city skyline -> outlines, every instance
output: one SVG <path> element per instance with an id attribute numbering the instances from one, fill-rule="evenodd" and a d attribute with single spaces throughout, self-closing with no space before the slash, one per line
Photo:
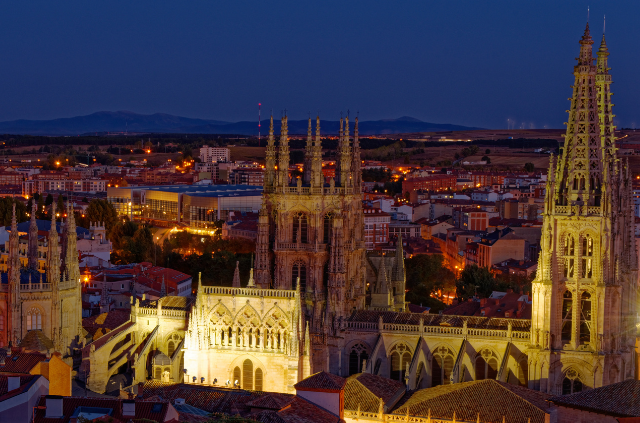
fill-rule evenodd
<path id="1" fill-rule="evenodd" d="M 639 96 L 632 77 L 636 66 L 633 8 L 638 6 L 577 1 L 568 3 L 539 2 L 534 6 L 501 2 L 482 5 L 466 2 L 461 6 L 404 4 L 392 5 L 324 4 L 320 6 L 293 5 L 274 7 L 263 3 L 214 5 L 198 3 L 177 7 L 147 3 L 96 5 L 77 4 L 66 7 L 7 5 L 2 12 L 7 18 L 0 31 L 6 41 L 0 50 L 6 64 L 0 71 L 6 101 L 0 107 L 0 121 L 19 119 L 50 119 L 83 115 L 103 110 L 128 110 L 144 114 L 161 112 L 185 117 L 234 121 L 257 120 L 257 103 L 262 102 L 263 114 L 288 109 L 293 120 L 306 118 L 309 112 L 335 121 L 345 106 L 371 120 L 410 116 L 429 122 L 492 128 L 562 128 L 567 106 L 566 95 L 577 46 L 575 36 L 584 26 L 589 5 L 593 38 L 600 40 L 605 13 L 616 85 L 617 125 L 634 128 L 639 105 L 633 100 Z"/>

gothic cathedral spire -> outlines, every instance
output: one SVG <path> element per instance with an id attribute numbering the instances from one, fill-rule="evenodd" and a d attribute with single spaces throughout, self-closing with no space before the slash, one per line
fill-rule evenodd
<path id="1" fill-rule="evenodd" d="M 33 199 L 32 204 L 32 208 L 31 212 L 28 239 L 28 269 L 38 269 L 38 228 L 36 220 L 36 213 L 37 207 L 35 199 Z"/>
<path id="2" fill-rule="evenodd" d="M 633 353 L 635 338 L 637 259 L 636 246 L 632 234 L 634 224 L 631 203 L 631 182 L 627 163 L 619 164 L 616 157 L 610 99 L 610 76 L 607 62 L 608 52 L 603 37 L 596 66 L 591 52 L 593 43 L 588 24 L 582 37 L 578 63 L 574 68 L 574 82 L 564 147 L 555 165 L 551 157 L 546 191 L 539 265 L 532 287 L 533 296 L 531 338 L 531 347 L 528 353 L 530 383 L 529 387 L 553 394 L 573 393 L 586 387 L 595 388 L 633 377 L 635 364 Z"/>

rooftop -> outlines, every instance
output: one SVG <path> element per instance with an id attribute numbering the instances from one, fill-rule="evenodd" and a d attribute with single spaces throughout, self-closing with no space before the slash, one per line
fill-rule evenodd
<path id="1" fill-rule="evenodd" d="M 562 406 L 581 409 L 598 413 L 623 417 L 636 417 L 640 416 L 640 381 L 636 380 L 627 380 L 625 381 L 568 395 L 550 397 L 549 401 Z"/>

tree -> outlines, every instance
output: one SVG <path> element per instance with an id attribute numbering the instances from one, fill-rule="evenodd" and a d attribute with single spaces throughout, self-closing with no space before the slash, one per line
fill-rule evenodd
<path id="1" fill-rule="evenodd" d="M 444 259 L 442 255 L 430 255 L 420 254 L 405 260 L 407 291 L 407 300 L 414 304 L 423 304 L 433 308 L 433 312 L 437 312 L 445 306 L 431 296 L 439 290 L 447 291 L 452 294 L 455 293 L 455 275 L 448 268 L 444 266 Z"/>
<path id="2" fill-rule="evenodd" d="M 50 206 L 53 202 L 54 201 L 53 197 L 51 193 L 49 193 L 46 198 L 45 202 L 45 206 Z"/>
<path id="3" fill-rule="evenodd" d="M 2 197 L 0 200 L 0 221 L 3 226 L 7 226 L 11 224 L 12 220 L 14 199 L 10 197 Z M 16 206 L 16 219 L 18 223 L 28 220 L 26 206 L 21 202 L 15 202 Z"/>
<path id="4" fill-rule="evenodd" d="M 486 161 L 487 164 L 490 164 L 491 162 L 490 158 L 489 157 L 485 155 L 486 156 L 483 156 L 481 160 L 484 161 Z"/>
<path id="5" fill-rule="evenodd" d="M 56 207 L 57 213 L 58 213 L 62 214 L 65 209 L 64 203 L 64 199 L 62 195 L 60 193 L 57 198 L 57 202 Z"/>
<path id="6" fill-rule="evenodd" d="M 535 169 L 534 163 L 528 162 L 524 164 L 524 170 L 528 172 L 533 172 Z"/>
<path id="7" fill-rule="evenodd" d="M 113 205 L 109 201 L 101 199 L 92 199 L 89 204 L 85 213 L 85 217 L 82 222 L 83 226 L 87 226 L 91 222 L 104 222 L 107 233 L 109 233 L 118 219 L 117 213 Z"/>
<path id="8" fill-rule="evenodd" d="M 485 151 L 486 156 L 487 155 L 491 153 L 491 150 L 487 148 Z"/>
<path id="9" fill-rule="evenodd" d="M 467 265 L 461 273 L 457 285 L 458 296 L 465 300 L 474 296 L 477 292 L 477 296 L 485 298 L 490 296 L 492 292 L 498 288 L 496 279 L 492 275 L 486 267 L 479 267 L 476 265 Z"/>

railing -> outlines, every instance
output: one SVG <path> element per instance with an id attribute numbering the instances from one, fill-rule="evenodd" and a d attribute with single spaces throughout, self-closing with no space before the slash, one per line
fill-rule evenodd
<path id="1" fill-rule="evenodd" d="M 555 206 L 555 212 L 558 213 L 563 214 L 567 214 L 569 211 L 569 206 Z"/>
<path id="2" fill-rule="evenodd" d="M 293 243 L 277 242 L 275 245 L 274 250 L 291 250 L 300 251 L 302 250 L 315 252 L 326 251 L 327 244 L 323 244 L 297 243 Z"/>
<path id="3" fill-rule="evenodd" d="M 497 329 L 471 328 L 431 325 L 426 325 L 422 327 L 422 333 L 419 325 L 387 323 L 383 323 L 382 327 L 382 331 L 388 331 L 400 333 L 415 334 L 428 334 L 477 337 L 485 337 L 506 339 L 510 337 L 513 339 L 526 341 L 530 339 L 530 331 L 520 331 Z M 379 323 L 370 322 L 349 321 L 345 323 L 345 330 L 375 332 L 379 331 Z"/>
<path id="4" fill-rule="evenodd" d="M 252 296 L 257 297 L 261 296 L 266 297 L 293 298 L 295 297 L 295 290 L 268 289 L 254 288 L 236 288 L 226 287 L 208 286 L 203 288 L 205 294 L 231 295 Z"/>
<path id="5" fill-rule="evenodd" d="M 327 195 L 344 194 L 349 195 L 354 193 L 354 187 L 349 187 L 346 188 L 337 186 L 332 188 L 330 187 L 324 187 L 320 188 L 316 187 L 313 188 L 309 187 L 287 186 L 283 187 L 279 186 L 273 187 L 265 187 L 263 191 L 265 193 L 282 193 L 286 194 L 313 195 Z"/>
<path id="6" fill-rule="evenodd" d="M 384 414 L 381 416 L 376 412 L 366 412 L 355 410 L 348 410 L 344 409 L 344 417 L 355 420 L 385 422 L 399 422 L 422 423 L 449 423 L 453 422 L 453 419 L 446 419 L 430 417 L 408 416 L 405 414 Z M 472 421 L 462 420 L 456 417 L 455 422 L 460 423 L 475 423 L 476 419 Z"/>
<path id="7" fill-rule="evenodd" d="M 378 328 L 378 323 L 366 322 L 349 321 L 346 325 L 347 329 L 356 329 L 369 330 L 377 330 Z"/>
<path id="8" fill-rule="evenodd" d="M 161 311 L 161 315 L 164 317 L 173 317 L 184 318 L 187 314 L 187 312 L 183 310 L 166 309 L 162 308 Z"/>
<path id="9" fill-rule="evenodd" d="M 601 210 L 601 208 L 597 206 L 590 206 L 588 207 L 587 208 L 587 214 L 600 214 Z"/>
<path id="10" fill-rule="evenodd" d="M 21 284 L 20 289 L 21 292 L 48 291 L 51 291 L 51 284 L 49 283 L 34 283 L 30 284 Z"/>

